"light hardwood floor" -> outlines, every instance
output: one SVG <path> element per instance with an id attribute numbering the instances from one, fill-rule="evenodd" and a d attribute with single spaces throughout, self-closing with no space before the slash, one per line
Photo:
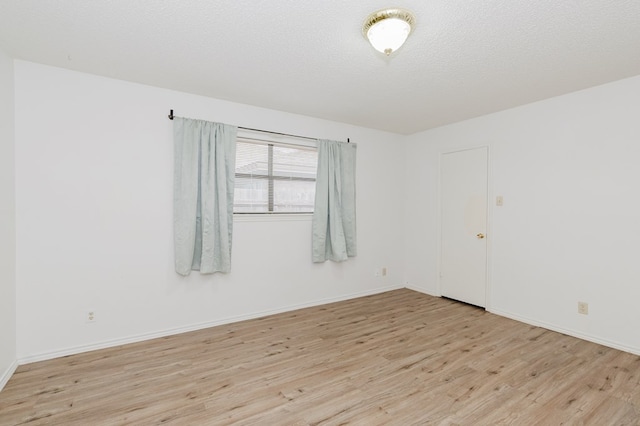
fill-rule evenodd
<path id="1" fill-rule="evenodd" d="M 477 308 L 407 290 L 395 291 L 159 339 L 21 366 L 0 394 L 0 425 L 122 425 L 127 424 L 224 425 L 228 424 L 289 425 L 494 425 L 499 424 L 538 425 L 583 424 L 604 425 L 640 425 L 640 357 L 493 315 Z"/>

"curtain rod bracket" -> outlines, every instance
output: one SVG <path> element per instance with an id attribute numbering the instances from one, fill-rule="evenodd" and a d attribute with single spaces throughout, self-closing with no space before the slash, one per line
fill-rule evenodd
<path id="1" fill-rule="evenodd" d="M 168 116 L 169 119 L 172 120 L 174 119 L 173 108 L 172 110 L 171 108 L 170 113 Z"/>

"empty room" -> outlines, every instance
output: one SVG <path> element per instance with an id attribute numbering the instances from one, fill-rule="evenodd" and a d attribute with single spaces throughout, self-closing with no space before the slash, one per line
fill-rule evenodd
<path id="1" fill-rule="evenodd" d="M 640 1 L 634 0 L 534 1 L 339 1 L 4 0 L 0 2 L 0 425 L 483 425 L 640 425 L 640 129 Z"/>

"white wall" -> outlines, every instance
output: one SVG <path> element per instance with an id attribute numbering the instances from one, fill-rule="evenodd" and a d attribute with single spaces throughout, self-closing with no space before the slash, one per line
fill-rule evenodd
<path id="1" fill-rule="evenodd" d="M 640 310 L 637 306 L 640 293 L 640 76 L 417 134 L 407 138 L 406 153 L 408 193 L 405 218 L 406 282 L 411 286 L 432 294 L 439 294 L 437 275 L 437 186 L 439 154 L 447 150 L 482 145 L 490 146 L 491 193 L 504 196 L 504 207 L 490 206 L 492 219 L 489 240 L 491 251 L 489 309 L 497 313 L 634 352 L 640 354 Z M 589 302 L 589 316 L 577 314 L 577 301 Z"/>
<path id="2" fill-rule="evenodd" d="M 15 242 L 16 230 L 15 224 L 14 147 L 14 79 L 13 60 L 0 51 L 0 390 L 4 386 L 17 365 L 16 360 L 16 250 Z"/>
<path id="3" fill-rule="evenodd" d="M 25 362 L 287 309 L 382 291 L 402 285 L 402 235 L 395 226 L 404 197 L 399 188 L 403 180 L 403 154 L 401 136 L 367 129 L 64 70 L 16 60 L 15 66 L 16 130 L 17 288 L 18 360 Z M 233 263 L 232 273 L 201 276 L 196 272 L 186 279 L 173 272 L 172 231 L 172 122 L 166 118 L 170 108 L 178 115 L 295 134 L 343 140 L 348 137 L 358 145 L 358 257 L 341 264 L 328 263 L 318 265 L 311 262 L 310 220 L 237 220 L 234 226 Z M 390 274 L 385 278 L 373 278 L 374 268 L 387 266 Z M 85 323 L 85 313 L 92 308 L 96 313 L 96 323 Z"/>
<path id="4" fill-rule="evenodd" d="M 640 317 L 634 302 L 639 299 L 640 205 L 638 193 L 640 149 L 640 76 L 406 137 L 24 62 L 15 61 L 15 203 L 17 214 L 13 216 L 13 183 L 12 104 L 3 94 L 0 106 L 5 109 L 0 158 L 0 195 L 7 219 L 1 221 L 3 260 L 1 303 L 12 300 L 13 282 L 17 274 L 17 358 L 26 362 L 235 320 L 390 289 L 404 284 L 437 295 L 437 170 L 439 153 L 459 147 L 490 146 L 491 194 L 504 196 L 505 207 L 491 207 L 489 310 L 640 354 L 640 336 L 635 329 Z M 359 256 L 345 263 L 315 265 L 310 262 L 310 220 L 237 220 L 234 231 L 233 273 L 226 275 L 179 277 L 172 269 L 172 157 L 171 122 L 165 117 L 172 107 L 178 115 L 303 135 L 344 140 L 347 136 L 358 145 L 358 208 Z M 0 369 L 15 363 L 15 328 L 10 324 L 16 308 L 11 302 L 2 307 Z M 0 83 L 5 91 L 12 87 L 11 61 L 3 56 L 0 60 Z M 577 315 L 577 300 L 589 302 L 589 316 Z M 373 270 L 385 266 L 390 270 L 387 278 L 373 278 Z M 83 318 L 89 309 L 97 311 L 97 322 L 88 325 Z M 16 251 L 10 242 L 15 228 L 17 235 Z M 398 228 L 398 216 L 404 217 L 404 228 Z M 8 260 L 16 255 L 16 271 Z"/>

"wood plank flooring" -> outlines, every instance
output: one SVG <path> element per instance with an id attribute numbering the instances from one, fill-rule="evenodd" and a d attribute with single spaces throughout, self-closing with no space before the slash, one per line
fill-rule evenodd
<path id="1" fill-rule="evenodd" d="M 404 289 L 149 341 L 20 366 L 0 395 L 0 425 L 150 425 L 161 424 L 184 425 L 445 425 L 558 425 L 563 424 L 640 425 L 640 357 L 494 315 L 473 307 Z"/>

